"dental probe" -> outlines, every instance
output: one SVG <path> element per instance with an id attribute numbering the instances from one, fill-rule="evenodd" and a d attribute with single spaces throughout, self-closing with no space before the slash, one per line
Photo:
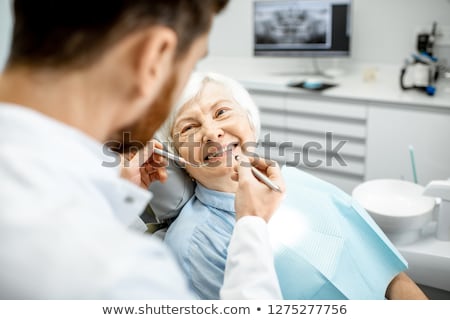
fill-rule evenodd
<path id="1" fill-rule="evenodd" d="M 253 174 L 271 189 L 273 190 L 281 193 L 282 192 L 280 187 L 270 180 L 269 178 L 256 168 L 252 166 L 251 165 L 251 170 Z M 236 154 L 235 158 L 238 162 L 239 160 L 239 156 L 237 155 Z"/>
<path id="2" fill-rule="evenodd" d="M 188 161 L 181 157 L 174 154 L 161 149 L 155 148 L 154 147 L 153 152 L 166 158 L 169 159 L 185 164 L 189 165 L 193 167 L 201 167 L 206 165 L 208 164 L 194 164 Z"/>

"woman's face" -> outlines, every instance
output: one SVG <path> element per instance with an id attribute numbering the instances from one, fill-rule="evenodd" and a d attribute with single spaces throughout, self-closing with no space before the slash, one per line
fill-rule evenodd
<path id="1" fill-rule="evenodd" d="M 207 164 L 207 166 L 199 167 L 186 167 L 187 170 L 192 177 L 205 186 L 215 190 L 231 192 L 235 190 L 236 183 L 229 178 L 233 172 L 233 166 L 236 162 L 235 156 L 245 152 L 251 152 L 255 146 L 255 137 L 253 128 L 249 122 L 248 114 L 233 98 L 231 92 L 222 85 L 214 82 L 207 82 L 198 95 L 181 108 L 175 120 L 172 132 L 172 136 L 175 142 L 175 147 L 184 159 L 197 164 Z"/>

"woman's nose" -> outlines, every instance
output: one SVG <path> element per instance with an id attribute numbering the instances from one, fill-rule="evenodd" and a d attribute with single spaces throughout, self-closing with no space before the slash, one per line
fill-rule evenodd
<path id="1" fill-rule="evenodd" d="M 213 123 L 212 123 L 210 124 L 209 124 L 204 127 L 204 131 L 203 142 L 209 142 L 216 141 L 223 137 L 224 133 L 221 127 Z"/>

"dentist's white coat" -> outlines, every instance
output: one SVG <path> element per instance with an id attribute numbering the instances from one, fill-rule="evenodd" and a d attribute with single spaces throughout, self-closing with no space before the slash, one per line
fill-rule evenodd
<path id="1" fill-rule="evenodd" d="M 145 227 L 137 218 L 151 197 L 149 193 L 120 178 L 117 168 L 110 165 L 115 161 L 111 154 L 107 154 L 100 144 L 81 132 L 29 109 L 14 105 L 0 104 L 0 273 L 0 299 L 194 299 L 186 280 L 167 247 L 158 240 L 132 229 Z M 221 294 L 222 299 L 279 299 L 281 295 L 275 272 L 266 223 L 259 217 L 245 217 L 238 221 L 230 244 L 224 284 Z"/>

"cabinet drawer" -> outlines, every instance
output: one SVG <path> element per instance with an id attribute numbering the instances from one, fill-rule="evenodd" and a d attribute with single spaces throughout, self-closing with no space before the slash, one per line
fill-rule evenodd
<path id="1" fill-rule="evenodd" d="M 262 141 L 274 142 L 278 144 L 280 144 L 286 141 L 287 141 L 286 131 L 284 129 L 280 128 L 281 129 L 275 128 L 268 128 L 263 126 L 261 129 L 259 140 Z"/>
<path id="2" fill-rule="evenodd" d="M 287 132 L 285 141 L 291 142 L 296 147 L 300 148 L 308 144 L 319 144 L 324 149 L 328 147 L 335 150 L 347 156 L 351 156 L 363 158 L 365 157 L 365 144 L 364 140 L 341 139 L 341 138 L 333 136 L 331 138 L 327 138 L 326 134 L 319 134 L 321 135 L 314 134 L 290 132 Z M 344 144 L 343 143 L 342 147 L 337 147 L 341 145 L 342 140 Z"/>
<path id="3" fill-rule="evenodd" d="M 365 139 L 366 133 L 366 127 L 365 122 L 342 121 L 339 119 L 323 118 L 311 117 L 308 115 L 300 115 L 288 113 L 286 121 L 287 129 L 300 132 L 316 133 L 324 136 L 326 132 L 331 132 L 335 135 L 342 137 L 350 137 L 362 139 Z"/>
<path id="4" fill-rule="evenodd" d="M 261 110 L 260 115 L 261 125 L 264 126 L 274 126 L 282 128 L 285 128 L 286 124 L 286 120 L 285 115 L 281 112 L 268 112 L 264 110 Z"/>
<path id="5" fill-rule="evenodd" d="M 269 109 L 282 110 L 284 109 L 285 101 L 285 97 L 281 94 L 273 93 L 257 92 L 250 92 L 250 94 L 252 98 L 255 103 L 260 109 L 269 108 Z"/>
<path id="6" fill-rule="evenodd" d="M 367 120 L 367 107 L 364 105 L 347 102 L 332 101 L 327 99 L 318 100 L 309 98 L 306 99 L 290 97 L 286 99 L 285 105 L 288 112 L 296 112 L 302 114 L 307 114 L 326 117 L 343 118 L 348 119 L 363 120 Z"/>
<path id="7" fill-rule="evenodd" d="M 255 151 L 255 152 L 258 156 L 269 160 L 276 161 L 281 165 L 285 163 L 285 161 L 284 157 L 280 157 L 279 150 L 279 148 L 275 147 L 271 147 L 261 145 L 263 144 L 258 144 L 258 146 Z"/>
<path id="8" fill-rule="evenodd" d="M 304 168 L 337 174 L 363 179 L 365 173 L 364 160 L 363 158 L 357 158 L 347 157 L 343 154 L 339 153 L 338 155 L 334 156 L 322 150 L 320 152 L 313 149 L 308 150 L 304 149 L 288 149 L 279 149 L 278 153 L 279 157 L 278 162 L 282 159 L 286 163 L 297 166 L 299 165 Z"/>

